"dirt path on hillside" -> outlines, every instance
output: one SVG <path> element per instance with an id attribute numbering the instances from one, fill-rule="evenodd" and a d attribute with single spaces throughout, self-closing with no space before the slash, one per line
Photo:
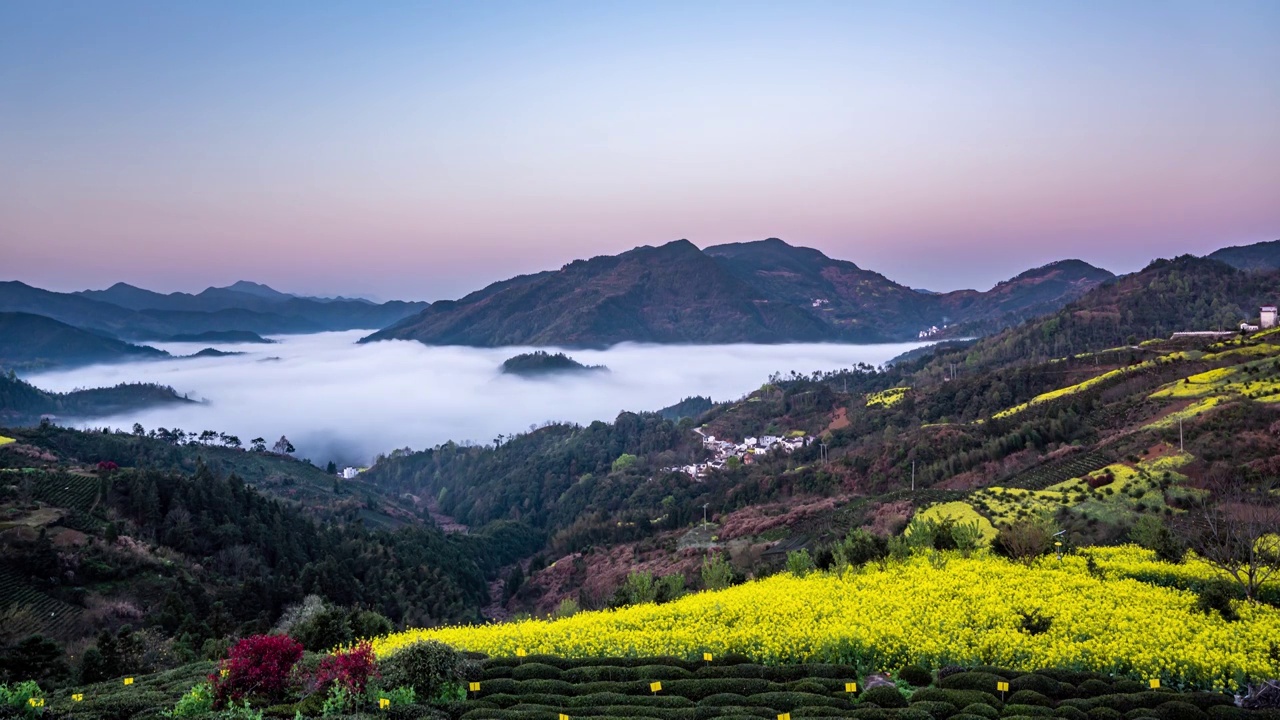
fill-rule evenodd
<path id="1" fill-rule="evenodd" d="M 425 505 L 431 518 L 440 528 L 444 533 L 456 533 L 467 534 L 469 531 L 469 527 L 443 512 L 440 507 L 438 502 L 435 497 L 430 497 L 426 500 Z"/>

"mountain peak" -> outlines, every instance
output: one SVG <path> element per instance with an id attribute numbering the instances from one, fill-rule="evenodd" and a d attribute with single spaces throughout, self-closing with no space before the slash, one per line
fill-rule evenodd
<path id="1" fill-rule="evenodd" d="M 275 299 L 284 299 L 294 297 L 289 294 L 280 292 L 264 284 L 243 280 L 239 280 L 234 283 L 225 287 L 217 289 L 239 292 L 254 295 L 260 297 Z"/>

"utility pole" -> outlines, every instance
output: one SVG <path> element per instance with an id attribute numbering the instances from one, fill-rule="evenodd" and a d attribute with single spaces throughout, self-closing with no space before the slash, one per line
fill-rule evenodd
<path id="1" fill-rule="evenodd" d="M 1183 419 L 1179 416 L 1179 432 L 1180 450 L 1180 454 L 1185 452 L 1184 440 L 1183 427 Z"/>
<path id="2" fill-rule="evenodd" d="M 914 460 L 912 461 L 911 482 L 911 492 L 914 493 L 915 477 L 915 466 L 916 464 Z"/>
<path id="3" fill-rule="evenodd" d="M 709 503 L 704 503 L 703 507 L 704 513 L 704 521 L 703 526 L 705 530 L 708 523 L 707 516 L 707 510 Z"/>

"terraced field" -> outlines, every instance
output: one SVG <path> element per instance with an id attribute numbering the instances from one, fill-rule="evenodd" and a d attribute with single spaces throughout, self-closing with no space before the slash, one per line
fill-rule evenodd
<path id="1" fill-rule="evenodd" d="M 35 499 L 53 506 L 87 513 L 92 509 L 97 500 L 100 482 L 98 477 L 76 473 L 41 473 L 33 484 L 32 492 Z"/>
<path id="2" fill-rule="evenodd" d="M 56 637 L 62 638 L 73 635 L 83 610 L 49 596 L 24 581 L 21 575 L 4 565 L 0 565 L 0 611 L 16 606 L 28 611 L 12 621 L 20 625 L 15 630 L 18 635 L 37 632 Z"/>
<path id="3" fill-rule="evenodd" d="M 1058 671 L 1026 674 L 986 667 L 947 675 L 939 680 L 925 670 L 912 679 L 926 686 L 916 688 L 904 680 L 867 689 L 855 666 L 819 664 L 762 667 L 739 658 L 699 662 L 668 658 L 605 658 L 573 661 L 550 656 L 532 656 L 522 659 L 489 660 L 483 667 L 478 690 L 470 694 L 462 709 L 462 720 L 555 720 L 565 718 L 653 718 L 657 720 L 696 720 L 716 718 L 859 718 L 863 720 L 971 720 L 1032 717 L 1083 720 L 1090 718 L 1148 717 L 1172 720 L 1240 720 L 1271 716 L 1237 709 L 1230 695 L 1215 693 L 1179 693 L 1167 688 L 1153 690 L 1150 683 L 1098 674 Z"/>
<path id="4" fill-rule="evenodd" d="M 997 483 L 1001 486 L 1018 488 L 1028 490 L 1041 490 L 1068 480 L 1086 476 L 1103 468 L 1114 462 L 1115 458 L 1105 453 L 1097 451 L 1076 452 L 1064 458 L 1037 466 L 1014 474 Z"/>

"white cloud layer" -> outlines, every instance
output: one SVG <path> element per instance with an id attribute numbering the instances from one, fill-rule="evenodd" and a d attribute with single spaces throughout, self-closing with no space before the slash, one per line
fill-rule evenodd
<path id="1" fill-rule="evenodd" d="M 823 344 L 682 346 L 625 344 L 601 351 L 574 350 L 568 353 L 581 363 L 606 365 L 611 371 L 537 381 L 499 374 L 502 361 L 528 348 L 431 347 L 407 340 L 355 345 L 365 331 L 277 337 L 278 345 L 216 345 L 218 349 L 246 352 L 240 356 L 101 365 L 28 377 L 39 388 L 60 391 L 130 382 L 158 382 L 206 404 L 156 409 L 89 421 L 83 425 L 129 428 L 135 421 L 150 429 L 161 426 L 192 431 L 215 430 L 238 435 L 243 441 L 260 435 L 270 442 L 284 434 L 296 445 L 299 457 L 362 464 L 378 453 L 400 447 L 425 448 L 448 440 L 489 443 L 498 435 L 524 431 L 545 421 L 610 421 L 621 411 L 656 410 L 695 394 L 721 401 L 735 399 L 760 386 L 772 372 L 832 370 L 864 362 L 878 365 L 920 344 L 847 345 Z M 206 346 L 171 343 L 156 345 L 175 354 L 191 354 Z"/>

